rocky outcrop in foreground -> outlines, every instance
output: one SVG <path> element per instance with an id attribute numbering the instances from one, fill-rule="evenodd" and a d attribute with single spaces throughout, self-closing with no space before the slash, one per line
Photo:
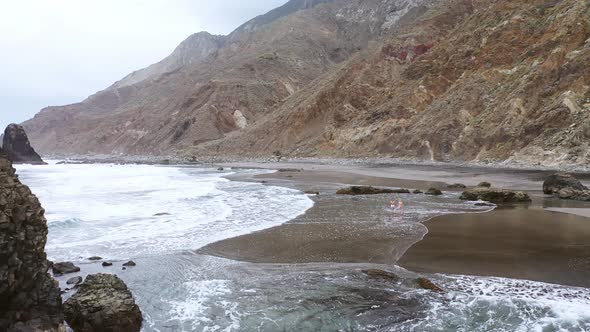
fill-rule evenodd
<path id="1" fill-rule="evenodd" d="M 460 198 L 461 200 L 472 201 L 485 201 L 498 204 L 505 203 L 524 203 L 532 201 L 530 197 L 526 192 L 518 191 L 502 190 L 489 187 L 477 187 L 463 192 Z"/>
<path id="2" fill-rule="evenodd" d="M 16 175 L 11 163 L 0 148 L 0 331 L 59 331 L 62 327 L 63 317 L 60 290 L 56 281 L 47 273 L 49 266 L 44 249 L 46 242 L 48 229 L 43 209 L 38 200 L 31 192 L 29 188 L 21 183 Z"/>
<path id="3" fill-rule="evenodd" d="M 582 184 L 580 181 L 570 174 L 558 173 L 548 177 L 544 182 L 543 187 L 543 192 L 548 195 L 554 195 L 562 199 L 568 199 L 584 201 L 590 201 L 590 189 Z"/>
<path id="4" fill-rule="evenodd" d="M 98 274 L 94 275 L 89 275 L 81 286 L 76 294 L 66 301 L 64 307 L 67 323 L 77 332 L 129 332 L 140 331 L 143 319 L 142 314 L 131 293 L 123 281 L 115 275 L 103 274 Z"/>
<path id="5" fill-rule="evenodd" d="M 14 163 L 40 164 L 41 165 L 46 164 L 39 155 L 33 148 L 30 143 L 27 135 L 23 127 L 16 124 L 10 124 L 5 130 L 3 138 L 3 148 L 9 159 Z"/>

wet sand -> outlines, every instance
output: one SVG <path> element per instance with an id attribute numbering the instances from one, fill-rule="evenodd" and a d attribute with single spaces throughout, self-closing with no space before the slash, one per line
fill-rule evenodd
<path id="1" fill-rule="evenodd" d="M 315 205 L 304 214 L 283 225 L 211 244 L 199 250 L 198 253 L 228 258 L 235 260 L 259 263 L 310 263 L 327 262 L 350 263 L 369 263 L 389 264 L 396 261 L 410 246 L 420 240 L 426 233 L 426 228 L 422 224 L 398 220 L 392 221 L 388 212 L 377 208 L 384 199 L 383 195 L 368 197 L 352 197 L 331 195 L 314 197 Z M 388 227 L 388 222 L 396 222 L 396 228 Z"/>
<path id="2" fill-rule="evenodd" d="M 423 272 L 507 277 L 576 286 L 590 287 L 590 218 L 560 213 L 555 213 L 538 209 L 515 208 L 513 209 L 498 209 L 490 213 L 480 214 L 448 215 L 435 218 L 425 223 L 429 232 L 424 239 L 410 248 L 399 261 L 398 265 L 417 272 Z"/>
<path id="3" fill-rule="evenodd" d="M 242 181 L 263 181 L 271 185 L 281 185 L 303 190 L 319 191 L 321 195 L 316 199 L 316 205 L 304 215 L 286 224 L 259 232 L 215 243 L 201 249 L 199 253 L 258 263 L 363 262 L 396 264 L 417 272 L 509 277 L 569 285 L 590 287 L 590 219 L 583 216 L 588 214 L 590 203 L 558 200 L 544 197 L 541 191 L 543 178 L 552 172 L 542 171 L 454 168 L 439 169 L 431 166 L 386 166 L 372 167 L 277 163 L 271 164 L 226 164 L 225 167 L 295 168 L 299 171 L 287 171 L 264 175 L 233 178 Z M 474 185 L 482 181 L 490 181 L 497 187 L 526 190 L 533 196 L 535 202 L 528 208 L 499 209 L 489 213 L 450 215 L 437 217 L 425 223 L 406 227 L 404 231 L 383 231 L 384 227 L 378 227 L 383 218 L 375 215 L 378 203 L 368 203 L 360 208 L 357 201 L 352 205 L 345 199 L 334 199 L 335 190 L 346 185 L 367 185 L 423 189 L 435 187 L 448 191 L 447 184 L 456 183 Z"/>

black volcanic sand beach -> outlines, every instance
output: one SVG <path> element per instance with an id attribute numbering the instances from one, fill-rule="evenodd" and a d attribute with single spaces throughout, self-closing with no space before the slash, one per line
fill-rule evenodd
<path id="1" fill-rule="evenodd" d="M 412 174 L 412 169 L 407 167 L 342 169 L 328 170 L 316 165 L 303 165 L 299 171 L 284 171 L 257 177 L 249 180 L 264 180 L 271 184 L 289 186 L 303 190 L 328 191 L 315 198 L 316 205 L 305 214 L 286 224 L 259 232 L 215 243 L 201 249 L 200 253 L 257 263 L 364 262 L 395 264 L 417 272 L 509 277 L 584 287 L 590 287 L 590 219 L 576 214 L 587 214 L 589 203 L 560 200 L 544 197 L 541 192 L 543 178 L 552 172 L 534 171 L 493 170 L 485 178 L 494 183 L 500 183 L 509 188 L 525 187 L 533 195 L 534 201 L 531 205 L 497 209 L 488 213 L 466 213 L 456 206 L 447 211 L 428 214 L 428 202 L 460 203 L 457 192 L 445 198 L 434 198 L 421 195 L 399 195 L 407 202 L 408 210 L 425 209 L 419 213 L 396 218 L 384 208 L 390 196 L 342 197 L 333 194 L 333 190 L 346 184 L 387 186 L 424 189 L 432 186 L 447 190 L 445 185 L 470 179 L 469 184 L 484 179 L 482 170 L 459 169 L 453 178 L 453 168 L 441 170 L 431 167 L 418 167 L 421 180 L 388 178 Z M 549 211 L 543 208 L 557 208 L 561 213 Z M 470 212 L 482 212 L 486 208 L 481 208 Z"/>
<path id="2" fill-rule="evenodd" d="M 535 209 L 517 208 L 503 208 L 484 214 L 447 215 L 435 218 L 425 223 L 429 232 L 423 240 L 412 246 L 398 262 L 400 266 L 419 272 L 445 273 L 487 276 L 498 276 L 547 282 L 575 286 L 590 287 L 590 218 Z"/>

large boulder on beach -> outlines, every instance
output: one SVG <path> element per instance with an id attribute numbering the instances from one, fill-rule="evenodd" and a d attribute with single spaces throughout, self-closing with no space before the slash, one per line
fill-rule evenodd
<path id="1" fill-rule="evenodd" d="M 43 208 L 28 187 L 20 182 L 11 163 L 0 148 L 0 331 L 57 331 L 63 327 L 63 319 L 61 293 L 58 284 L 48 273 L 49 265 L 45 251 L 48 230 Z"/>
<path id="2" fill-rule="evenodd" d="M 339 195 L 366 195 L 387 194 L 410 194 L 410 190 L 406 189 L 391 189 L 377 188 L 370 186 L 354 186 L 350 187 L 341 189 L 336 192 Z"/>
<path id="3" fill-rule="evenodd" d="M 39 155 L 33 148 L 30 143 L 27 135 L 23 127 L 16 124 L 10 124 L 5 130 L 3 137 L 3 145 L 2 147 L 9 159 L 14 163 L 19 163 L 36 164 L 41 165 L 46 164 Z"/>
<path id="4" fill-rule="evenodd" d="M 141 330 L 143 319 L 142 314 L 131 293 L 124 282 L 115 275 L 107 274 L 96 274 L 94 275 L 89 275 L 84 282 L 79 288 L 78 292 L 65 302 L 64 307 L 66 321 L 75 332 L 137 332 Z"/>
<path id="5" fill-rule="evenodd" d="M 460 197 L 461 200 L 472 201 L 485 201 L 494 203 L 498 204 L 505 203 L 524 203 L 532 201 L 530 197 L 527 193 L 521 191 L 517 191 L 503 190 L 485 187 L 477 187 L 470 190 L 464 191 Z"/>
<path id="6" fill-rule="evenodd" d="M 79 267 L 70 262 L 60 262 L 58 263 L 54 263 L 52 267 L 53 274 L 58 276 L 61 275 L 75 273 L 80 271 Z"/>
<path id="7" fill-rule="evenodd" d="M 590 189 L 585 186 L 577 179 L 573 175 L 564 173 L 556 173 L 546 178 L 543 184 L 543 192 L 548 195 L 552 195 L 559 194 L 561 190 L 566 189 L 570 192 L 577 192 L 582 191 Z"/>
<path id="8" fill-rule="evenodd" d="M 429 188 L 425 193 L 425 195 L 434 196 L 438 196 L 443 195 L 443 193 L 440 189 L 434 188 Z"/>

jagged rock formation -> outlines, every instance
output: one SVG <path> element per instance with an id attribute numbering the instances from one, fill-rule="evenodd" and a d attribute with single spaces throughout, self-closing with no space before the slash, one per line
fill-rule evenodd
<path id="1" fill-rule="evenodd" d="M 67 323 L 77 332 L 139 332 L 141 328 L 143 320 L 141 312 L 135 302 L 131 293 L 123 281 L 115 275 L 105 274 L 96 274 L 94 275 L 89 275 L 76 293 L 69 299 L 65 302 L 64 307 Z"/>
<path id="2" fill-rule="evenodd" d="M 25 125 L 34 141 L 44 152 L 111 153 L 160 153 L 179 148 L 190 155 L 211 155 L 260 156 L 279 151 L 288 156 L 386 156 L 433 160 L 510 160 L 548 164 L 584 164 L 590 161 L 590 66 L 590 2 L 575 0 L 423 0 L 313 1 L 293 0 L 283 7 L 249 22 L 224 39 L 224 45 L 199 62 L 125 87 L 108 89 L 79 104 L 44 110 Z M 237 109 L 247 121 L 235 116 Z"/>
<path id="3" fill-rule="evenodd" d="M 46 164 L 32 147 L 27 135 L 23 127 L 16 124 L 10 124 L 5 130 L 3 137 L 3 149 L 10 160 L 14 163 Z"/>
<path id="4" fill-rule="evenodd" d="M 0 331 L 56 331 L 60 330 L 63 319 L 60 290 L 56 281 L 47 273 L 49 266 L 44 249 L 48 231 L 44 211 L 36 197 L 32 194 L 28 187 L 20 183 L 11 163 L 0 148 Z"/>

